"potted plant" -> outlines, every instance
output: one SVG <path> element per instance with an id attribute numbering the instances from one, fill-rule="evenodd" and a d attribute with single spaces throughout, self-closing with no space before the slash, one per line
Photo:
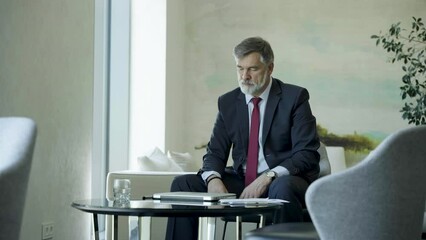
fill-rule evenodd
<path id="1" fill-rule="evenodd" d="M 391 25 L 390 29 L 386 32 L 371 36 L 372 39 L 376 39 L 376 46 L 382 46 L 391 56 L 390 60 L 392 63 L 397 62 L 402 63 L 403 76 L 402 77 L 401 95 L 404 105 L 400 111 L 402 114 L 402 118 L 408 120 L 409 124 L 421 125 L 426 124 L 426 77 L 425 73 L 426 69 L 426 29 L 421 18 L 417 18 L 413 17 L 413 21 L 411 25 L 411 29 L 402 28 L 400 22 Z"/>

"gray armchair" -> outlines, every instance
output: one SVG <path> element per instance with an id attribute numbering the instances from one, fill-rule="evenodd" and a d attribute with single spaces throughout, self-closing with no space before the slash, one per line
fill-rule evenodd
<path id="1" fill-rule="evenodd" d="M 306 195 L 306 202 L 314 225 L 307 223 L 301 223 L 279 224 L 270 226 L 247 233 L 245 239 L 249 240 L 272 239 L 324 239 L 328 240 L 341 239 L 349 240 L 368 239 L 381 240 L 420 239 L 421 235 L 426 193 L 426 126 L 418 126 L 398 131 L 387 138 L 359 164 L 342 172 L 323 177 L 312 184 L 309 188 Z"/>
<path id="2" fill-rule="evenodd" d="M 32 120 L 25 118 L 0 118 L 0 192 L 2 197 L 0 199 L 0 239 L 19 239 L 22 217 L 25 201 L 28 181 L 36 135 L 36 128 L 35 124 Z"/>

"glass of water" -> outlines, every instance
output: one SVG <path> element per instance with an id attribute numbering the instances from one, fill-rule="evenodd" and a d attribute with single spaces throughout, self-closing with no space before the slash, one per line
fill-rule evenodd
<path id="1" fill-rule="evenodd" d="M 115 178 L 113 187 L 114 201 L 114 206 L 119 207 L 128 207 L 130 204 L 131 184 L 129 179 L 116 179 Z"/>

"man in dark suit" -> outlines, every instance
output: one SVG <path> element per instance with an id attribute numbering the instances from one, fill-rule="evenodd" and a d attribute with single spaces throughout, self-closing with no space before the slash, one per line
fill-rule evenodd
<path id="1" fill-rule="evenodd" d="M 288 200 L 290 204 L 284 204 L 280 221 L 285 222 L 296 222 L 302 220 L 302 208 L 305 204 L 304 196 L 309 184 L 318 177 L 319 169 L 319 155 L 317 151 L 320 145 L 316 128 L 316 120 L 311 111 L 309 103 L 309 94 L 307 90 L 301 87 L 285 83 L 271 77 L 274 67 L 274 54 L 268 42 L 258 36 L 244 40 L 234 48 L 234 55 L 236 62 L 239 87 L 219 97 L 218 104 L 219 110 L 210 140 L 207 147 L 207 152 L 203 158 L 203 165 L 197 175 L 186 175 L 175 178 L 170 191 L 214 192 L 229 192 L 236 193 L 239 198 L 252 198 L 265 197 Z M 197 239 L 197 219 L 191 218 L 169 218 L 166 239 Z M 233 163 L 232 171 L 226 171 L 227 162 L 231 148 Z"/>

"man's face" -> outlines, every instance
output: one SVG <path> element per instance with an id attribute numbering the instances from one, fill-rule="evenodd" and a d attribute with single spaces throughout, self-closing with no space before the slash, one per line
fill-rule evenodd
<path id="1" fill-rule="evenodd" d="M 262 93 L 266 88 L 268 86 L 273 69 L 274 63 L 266 64 L 261 61 L 261 55 L 257 51 L 245 56 L 240 59 L 236 59 L 237 70 L 238 80 L 240 88 L 243 93 L 252 95 L 257 97 L 262 94 Z"/>

